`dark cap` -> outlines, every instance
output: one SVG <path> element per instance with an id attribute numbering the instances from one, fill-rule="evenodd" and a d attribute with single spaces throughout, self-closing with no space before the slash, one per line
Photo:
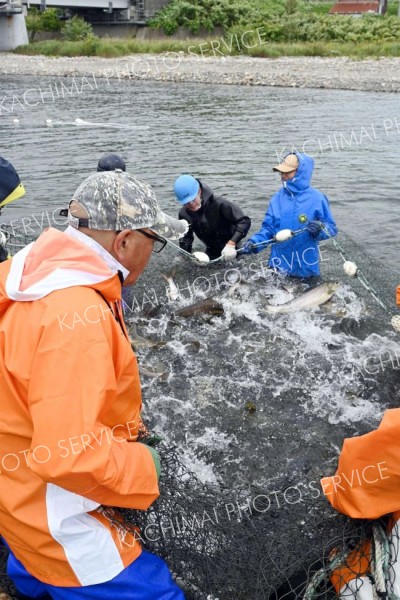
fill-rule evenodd
<path id="1" fill-rule="evenodd" d="M 0 156 L 0 209 L 7 204 L 19 198 L 25 194 L 25 190 L 15 169 L 10 162 Z"/>
<path id="2" fill-rule="evenodd" d="M 126 166 L 124 161 L 119 155 L 115 154 L 106 154 L 100 158 L 97 168 L 97 172 L 108 171 L 112 171 L 116 169 L 119 169 L 126 172 Z"/>
<path id="3" fill-rule="evenodd" d="M 68 216 L 68 221 L 70 225 L 76 228 L 80 226 L 95 230 L 108 230 L 115 231 L 129 229 L 133 230 L 148 228 L 163 237 L 169 239 L 177 239 L 185 235 L 188 229 L 188 223 L 184 220 L 178 220 L 162 212 L 158 204 L 155 194 L 150 185 L 120 170 L 92 174 L 85 179 L 75 192 L 71 201 L 76 203 L 86 211 L 88 218 L 83 219 L 75 216 L 71 213 L 71 202 Z"/>

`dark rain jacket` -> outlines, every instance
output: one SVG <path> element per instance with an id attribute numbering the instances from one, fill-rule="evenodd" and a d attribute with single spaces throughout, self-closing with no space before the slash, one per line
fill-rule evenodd
<path id="1" fill-rule="evenodd" d="M 251 236 L 249 240 L 255 244 L 273 238 L 277 232 L 283 229 L 299 230 L 304 228 L 305 232 L 298 235 L 285 242 L 274 244 L 271 249 L 269 265 L 292 276 L 300 277 L 319 276 L 319 259 L 318 242 L 336 235 L 337 227 L 330 211 L 328 199 L 319 190 L 312 188 L 310 184 L 314 166 L 314 161 L 309 155 L 296 153 L 299 160 L 299 166 L 295 177 L 289 181 L 272 197 L 261 228 L 259 232 Z M 312 238 L 307 230 L 308 222 L 318 220 L 325 226 L 327 233 L 322 229 L 317 239 Z"/>
<path id="2" fill-rule="evenodd" d="M 241 209 L 236 205 L 224 198 L 215 196 L 210 188 L 198 180 L 202 191 L 202 205 L 198 211 L 191 211 L 183 206 L 179 213 L 179 219 L 185 219 L 189 224 L 189 229 L 187 233 L 180 241 L 180 247 L 189 252 L 191 252 L 194 239 L 194 233 L 206 246 L 206 251 L 210 258 L 215 258 L 220 256 L 222 250 L 228 241 L 231 240 L 237 243 L 245 237 L 251 226 L 251 221 L 249 217 L 245 216 Z"/>

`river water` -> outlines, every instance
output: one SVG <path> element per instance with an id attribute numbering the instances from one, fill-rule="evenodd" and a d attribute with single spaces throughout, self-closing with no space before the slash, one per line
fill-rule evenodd
<path id="1" fill-rule="evenodd" d="M 241 261 L 242 286 L 232 297 L 225 293 L 233 285 L 222 266 L 200 267 L 167 250 L 153 260 L 137 286 L 126 316 L 136 322 L 139 335 L 164 343 L 162 347 L 140 347 L 137 352 L 140 366 L 165 372 L 163 377 L 143 377 L 145 419 L 170 442 L 176 444 L 183 461 L 200 479 L 231 490 L 256 485 L 267 492 L 334 472 L 343 438 L 365 432 L 376 427 L 385 408 L 397 406 L 400 348 L 396 334 L 390 331 L 379 307 L 367 303 L 364 290 L 345 281 L 329 306 L 309 312 L 269 317 L 261 312 L 252 289 L 279 303 L 302 293 L 303 289 L 277 285 L 258 263 L 258 279 L 248 259 Z M 348 234 L 366 268 L 372 275 L 398 272 L 398 229 L 400 218 L 397 195 L 397 174 L 400 168 L 400 114 L 397 95 L 386 94 L 302 89 L 283 89 L 142 82 L 97 81 L 97 89 L 52 99 L 49 78 L 4 78 L 1 83 L 2 95 L 22 97 L 26 90 L 41 87 L 45 101 L 31 108 L 16 104 L 12 114 L 0 114 L 0 154 L 15 164 L 28 193 L 2 213 L 25 231 L 32 214 L 53 215 L 68 202 L 79 183 L 96 168 L 98 158 L 105 152 L 118 152 L 125 158 L 129 171 L 152 183 L 163 209 L 172 214 L 179 212 L 172 190 L 175 177 L 184 172 L 194 173 L 218 193 L 240 204 L 253 221 L 252 231 L 258 230 L 269 199 L 280 183 L 272 168 L 282 153 L 294 146 L 315 156 L 316 165 L 313 184 L 328 196 L 338 226 Z M 202 288 L 198 278 L 209 279 L 213 276 L 212 295 L 220 295 L 225 314 L 186 319 L 173 316 L 175 309 L 211 294 L 209 287 Z M 175 303 L 168 301 L 161 273 L 174 266 L 176 282 L 184 292 Z M 341 277 L 341 262 L 328 242 L 328 276 Z M 232 591 L 208 588 L 221 598 L 232 599 Z M 384 299 L 394 311 L 394 286 Z M 271 581 L 279 581 L 279 573 L 271 566 Z M 244 598 L 254 600 L 264 596 L 255 591 Z M 253 583 L 243 575 L 243 586 L 250 590 Z M 270 523 L 273 540 L 275 521 Z"/>
<path id="2" fill-rule="evenodd" d="M 398 206 L 397 174 L 400 167 L 400 109 L 397 95 L 366 92 L 224 86 L 103 80 L 84 84 L 81 78 L 57 80 L 33 77 L 3 78 L 1 82 L 1 97 L 8 99 L 0 115 L 0 152 L 16 165 L 27 189 L 27 196 L 8 211 L 13 217 L 66 203 L 82 179 L 95 168 L 98 159 L 104 152 L 113 151 L 123 154 L 130 171 L 152 183 L 162 206 L 172 214 L 178 212 L 172 189 L 174 178 L 185 171 L 201 178 L 217 192 L 240 204 L 253 220 L 253 231 L 258 228 L 269 198 L 279 185 L 278 177 L 271 169 L 281 152 L 293 146 L 314 156 L 316 161 L 313 184 L 327 195 L 339 225 L 385 262 L 395 266 L 397 262 L 397 236 L 400 214 Z M 75 119 L 79 119 L 99 125 L 75 125 Z M 52 127 L 45 127 L 49 118 L 56 124 Z M 13 105 L 9 99 L 12 95 L 16 96 Z"/>

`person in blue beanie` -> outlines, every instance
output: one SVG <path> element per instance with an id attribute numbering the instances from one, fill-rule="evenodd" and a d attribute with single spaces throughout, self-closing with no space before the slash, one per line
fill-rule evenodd
<path id="1" fill-rule="evenodd" d="M 25 194 L 25 189 L 21 182 L 17 172 L 11 163 L 0 156 L 0 214 L 3 207 L 21 197 Z M 7 236 L 4 232 L 0 230 L 0 263 L 5 261 L 8 257 L 8 253 L 6 248 Z"/>
<path id="2" fill-rule="evenodd" d="M 281 163 L 272 169 L 281 174 L 282 188 L 272 197 L 260 230 L 249 238 L 241 250 L 243 254 L 257 253 L 268 246 L 259 244 L 275 238 L 285 239 L 284 235 L 276 235 L 284 230 L 298 231 L 304 228 L 304 233 L 291 237 L 284 242 L 272 244 L 269 266 L 278 271 L 294 277 L 305 278 L 314 277 L 320 275 L 318 242 L 337 235 L 337 227 L 330 210 L 328 199 L 325 195 L 310 185 L 314 166 L 313 158 L 305 154 L 295 152 L 287 155 Z"/>
<path id="3" fill-rule="evenodd" d="M 97 167 L 97 172 L 110 171 L 119 169 L 125 172 L 126 170 L 126 165 L 124 160 L 119 155 L 115 154 L 105 154 L 99 159 Z"/>
<path id="4" fill-rule="evenodd" d="M 21 197 L 25 194 L 25 189 L 21 182 L 17 172 L 10 162 L 0 156 L 0 214 L 2 208 L 13 201 Z"/>

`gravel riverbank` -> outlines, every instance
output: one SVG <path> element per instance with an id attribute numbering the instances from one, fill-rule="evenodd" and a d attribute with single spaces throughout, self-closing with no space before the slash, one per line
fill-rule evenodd
<path id="1" fill-rule="evenodd" d="M 305 57 L 284 57 L 275 59 L 255 58 L 244 56 L 210 57 L 172 52 L 167 54 L 138 54 L 116 59 L 109 59 L 97 57 L 62 57 L 26 56 L 8 53 L 0 54 L 0 75 L 28 75 L 58 77 L 69 76 L 115 79 L 146 80 L 219 84 L 338 89 L 373 91 L 400 92 L 400 58 L 356 61 L 345 57 L 335 58 Z"/>

